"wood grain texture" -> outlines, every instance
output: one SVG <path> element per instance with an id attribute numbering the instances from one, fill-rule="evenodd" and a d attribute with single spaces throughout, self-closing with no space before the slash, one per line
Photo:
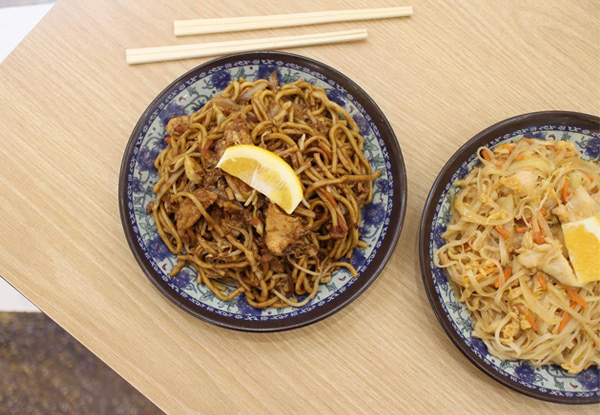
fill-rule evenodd
<path id="1" fill-rule="evenodd" d="M 314 26 L 174 39 L 172 32 L 173 19 L 288 13 L 292 3 L 266 0 L 260 2 L 175 0 L 170 2 L 61 0 L 0 67 L 0 274 L 162 409 L 171 414 L 323 413 L 406 413 L 515 414 L 519 413 L 592 414 L 599 408 L 554 405 L 528 398 L 499 385 L 470 364 L 446 337 L 429 307 L 421 280 L 416 247 L 419 220 L 426 196 L 438 171 L 458 147 L 483 128 L 508 117 L 537 110 L 558 109 L 600 113 L 600 4 L 595 1 L 413 1 L 413 18 L 323 25 L 318 29 L 328 31 L 367 27 L 370 35 L 367 42 L 293 49 L 297 53 L 325 62 L 354 79 L 379 104 L 393 126 L 406 159 L 409 186 L 408 207 L 403 234 L 389 265 L 367 292 L 347 308 L 327 320 L 299 330 L 272 334 L 247 334 L 220 329 L 193 318 L 166 300 L 142 274 L 126 244 L 118 213 L 117 185 L 121 157 L 134 124 L 151 100 L 176 77 L 207 59 L 200 59 L 130 67 L 125 64 L 124 48 L 312 33 Z M 318 0 L 293 2 L 294 12 L 340 9 L 339 2 Z M 397 6 L 395 0 L 345 1 L 344 8 Z"/>

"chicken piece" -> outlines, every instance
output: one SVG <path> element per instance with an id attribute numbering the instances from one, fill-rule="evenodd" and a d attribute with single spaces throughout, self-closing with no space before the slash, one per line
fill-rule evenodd
<path id="1" fill-rule="evenodd" d="M 532 193 L 536 189 L 540 175 L 536 171 L 528 170 L 522 170 L 517 172 L 512 176 L 519 181 L 522 189 L 525 193 Z"/>
<path id="2" fill-rule="evenodd" d="M 524 247 L 519 250 L 520 254 L 516 257 L 520 264 L 526 268 L 534 268 L 542 271 L 551 276 L 563 284 L 574 287 L 580 287 L 584 285 L 577 279 L 569 262 L 563 255 L 563 251 L 560 242 L 554 239 L 547 239 L 547 243 L 539 245 L 533 244 L 532 239 L 531 232 L 527 232 L 523 237 L 522 246 Z"/>
<path id="3" fill-rule="evenodd" d="M 166 127 L 166 131 L 169 136 L 179 136 L 185 132 L 189 128 L 190 122 L 190 116 L 182 116 L 173 118 L 168 122 Z"/>
<path id="4" fill-rule="evenodd" d="M 195 205 L 191 200 L 186 198 L 186 199 L 182 201 L 179 208 L 176 213 L 175 217 L 177 230 L 180 235 L 184 234 L 190 228 L 199 220 L 201 216 L 200 212 Z"/>
<path id="5" fill-rule="evenodd" d="M 179 208 L 177 211 L 175 217 L 177 230 L 181 236 L 199 220 L 202 215 L 192 200 L 186 197 L 181 203 Z M 192 193 L 205 208 L 206 208 L 212 204 L 218 199 L 218 195 L 212 192 L 202 189 L 197 189 Z"/>
<path id="6" fill-rule="evenodd" d="M 224 130 L 224 136 L 225 142 L 227 147 L 235 145 L 246 144 L 253 144 L 250 135 L 249 129 L 245 120 L 238 117 L 232 122 L 227 125 Z"/>
<path id="7" fill-rule="evenodd" d="M 275 204 L 270 203 L 267 210 L 266 219 L 266 243 L 269 250 L 276 255 L 281 255 L 286 248 L 301 237 L 304 233 L 300 218 L 290 216 L 283 212 Z"/>
<path id="8" fill-rule="evenodd" d="M 594 216 L 598 217 L 600 220 L 600 203 L 591 196 L 583 186 L 579 186 L 574 192 L 565 205 L 560 205 L 553 211 L 559 218 L 562 223 L 567 223 L 585 219 Z"/>
<path id="9" fill-rule="evenodd" d="M 537 172 L 530 170 L 520 170 L 510 176 L 500 178 L 500 183 L 504 186 L 512 190 L 519 195 L 525 195 L 532 192 L 536 189 L 538 180 L 540 176 Z"/>
<path id="10" fill-rule="evenodd" d="M 219 198 L 218 194 L 215 193 L 211 191 L 203 189 L 198 189 L 192 192 L 195 197 L 202 203 L 203 207 L 207 208 L 207 207 L 211 205 Z"/>
<path id="11" fill-rule="evenodd" d="M 253 144 L 250 134 L 248 125 L 245 119 L 237 118 L 225 126 L 223 139 L 217 140 L 214 145 L 214 159 L 218 162 L 222 156 L 226 148 L 231 146 L 243 144 L 253 145 Z"/>

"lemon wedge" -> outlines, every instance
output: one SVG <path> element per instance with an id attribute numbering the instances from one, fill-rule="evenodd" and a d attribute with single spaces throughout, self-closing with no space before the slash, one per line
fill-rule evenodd
<path id="1" fill-rule="evenodd" d="M 569 223 L 562 224 L 566 247 L 568 249 L 570 260 L 578 280 L 584 283 L 595 281 L 600 281 L 600 219 L 596 217 L 589 218 Z"/>
<path id="2" fill-rule="evenodd" d="M 223 154 L 217 165 L 226 172 L 238 178 L 267 197 L 273 202 L 281 207 L 286 213 L 291 214 L 301 201 L 303 197 L 303 190 L 300 180 L 291 166 L 275 153 L 253 145 L 238 145 L 228 147 Z"/>

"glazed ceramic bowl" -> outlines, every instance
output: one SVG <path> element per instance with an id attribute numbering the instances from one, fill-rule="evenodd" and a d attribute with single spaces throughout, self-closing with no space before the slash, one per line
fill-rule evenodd
<path id="1" fill-rule="evenodd" d="M 443 168 L 433 185 L 426 202 L 421 222 L 419 248 L 423 281 L 431 305 L 442 327 L 453 342 L 469 360 L 491 377 L 512 389 L 533 397 L 553 402 L 578 404 L 600 402 L 600 379 L 598 366 L 594 366 L 576 375 L 570 374 L 555 364 L 537 368 L 524 361 L 506 361 L 489 354 L 484 343 L 472 335 L 473 326 L 470 314 L 464 304 L 457 301 L 454 290 L 442 269 L 437 268 L 433 262 L 433 253 L 445 243 L 441 237 L 451 216 L 449 193 L 454 182 L 465 177 L 478 163 L 476 153 L 480 146 L 495 146 L 501 143 L 515 141 L 525 136 L 539 139 L 568 140 L 575 144 L 584 159 L 600 159 L 600 130 L 598 117 L 577 113 L 557 111 L 547 111 L 518 116 L 498 123 L 479 133 L 459 149 Z"/>
<path id="2" fill-rule="evenodd" d="M 180 307 L 203 320 L 227 328 L 252 331 L 273 331 L 295 328 L 318 321 L 338 311 L 357 297 L 370 285 L 383 269 L 397 242 L 401 231 L 406 205 L 406 173 L 401 151 L 393 131 L 381 110 L 358 85 L 335 69 L 314 60 L 293 54 L 273 52 L 253 52 L 224 57 L 202 64 L 179 78 L 162 91 L 142 115 L 134 129 L 126 149 L 121 167 L 119 193 L 121 219 L 128 243 L 143 272 L 164 295 Z M 365 139 L 365 154 L 373 169 L 381 171 L 381 177 L 374 182 L 374 198 L 372 203 L 363 209 L 363 220 L 360 225 L 361 238 L 369 245 L 367 249 L 356 249 L 350 261 L 360 275 L 354 279 L 345 268 L 335 272 L 330 283 L 321 285 L 315 298 L 302 308 L 268 308 L 259 310 L 249 306 L 243 294 L 228 302 L 221 301 L 207 287 L 196 282 L 196 271 L 187 267 L 174 278 L 168 275 L 177 261 L 159 237 L 153 218 L 146 211 L 148 203 L 154 199 L 152 188 L 157 180 L 157 172 L 152 162 L 165 146 L 165 126 L 169 119 L 175 116 L 190 114 L 200 109 L 204 103 L 224 89 L 231 81 L 240 77 L 250 80 L 267 78 L 274 70 L 278 71 L 279 83 L 290 83 L 300 78 L 325 88 L 330 99 L 345 108 L 355 119 Z"/>

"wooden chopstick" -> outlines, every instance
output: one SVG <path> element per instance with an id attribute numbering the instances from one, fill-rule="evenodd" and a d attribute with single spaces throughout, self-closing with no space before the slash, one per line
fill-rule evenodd
<path id="1" fill-rule="evenodd" d="M 199 34 L 218 33 L 258 29 L 289 27 L 325 23 L 348 21 L 365 20 L 411 16 L 413 12 L 412 6 L 404 7 L 376 8 L 369 9 L 328 11 L 264 16 L 254 16 L 227 18 L 183 20 L 174 21 L 174 32 L 176 36 L 181 36 Z"/>
<path id="2" fill-rule="evenodd" d="M 257 50 L 267 50 L 345 42 L 366 39 L 368 35 L 366 28 L 343 31 L 310 34 L 305 35 L 278 37 L 210 43 L 129 49 L 126 50 L 126 60 L 128 65 L 164 61 L 220 55 Z"/>

